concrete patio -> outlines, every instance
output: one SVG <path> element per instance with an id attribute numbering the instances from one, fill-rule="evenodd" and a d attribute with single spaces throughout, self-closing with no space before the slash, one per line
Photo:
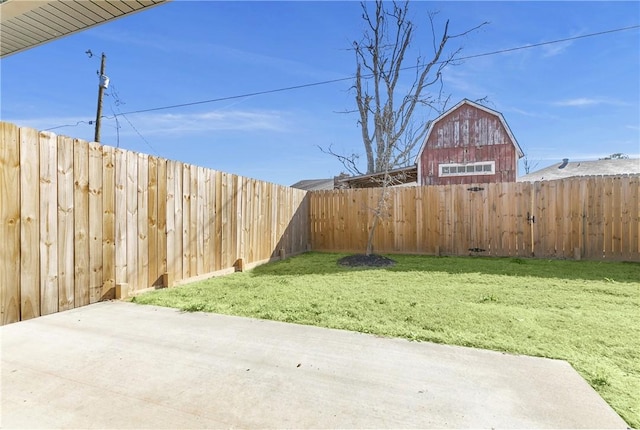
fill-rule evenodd
<path id="1" fill-rule="evenodd" d="M 626 428 L 626 424 L 566 362 L 467 348 L 391 339 L 344 331 L 204 313 L 182 313 L 176 310 L 115 301 L 101 303 L 1 327 L 1 428 L 483 428 Z"/>

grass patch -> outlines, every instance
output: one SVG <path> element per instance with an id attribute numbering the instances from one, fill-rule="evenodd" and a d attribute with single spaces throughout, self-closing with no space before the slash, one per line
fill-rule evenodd
<path id="1" fill-rule="evenodd" d="M 252 271 L 195 283 L 178 288 L 154 291 L 134 298 L 133 302 L 172 307 L 188 311 L 205 311 L 356 331 L 373 334 L 567 360 L 616 411 L 633 427 L 640 427 L 640 263 L 628 263 L 516 259 L 512 258 L 392 256 L 397 263 L 394 267 L 374 269 L 340 267 L 335 262 L 346 254 L 310 253 L 256 268 Z"/>

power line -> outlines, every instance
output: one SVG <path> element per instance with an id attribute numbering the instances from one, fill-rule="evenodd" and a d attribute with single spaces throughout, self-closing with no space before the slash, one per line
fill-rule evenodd
<path id="1" fill-rule="evenodd" d="M 197 105 L 230 100 L 247 97 L 276 93 L 317 86 L 330 84 L 355 79 L 354 75 L 349 77 L 304 84 L 275 89 L 237 95 L 218 98 L 192 102 L 125 112 L 127 114 L 135 114 Z M 471 55 L 458 58 L 455 60 L 464 60 L 487 56 L 495 55 L 509 52 L 570 41 L 607 34 L 640 28 L 640 25 L 631 26 L 577 36 L 550 41 L 510 48 L 484 53 Z M 412 66 L 400 69 L 404 70 L 414 69 L 420 66 Z M 369 78 L 374 75 L 367 75 L 362 78 Z M 436 64 L 443 63 L 442 61 Z"/>
<path id="2" fill-rule="evenodd" d="M 116 148 L 119 148 L 120 142 L 120 126 L 119 122 L 118 117 L 115 112 L 113 108 L 113 103 L 110 102 L 110 106 L 112 113 L 113 113 L 116 124 Z"/>
<path id="3" fill-rule="evenodd" d="M 121 113 L 118 115 L 129 115 L 149 112 L 161 110 L 165 110 L 224 101 L 288 91 L 336 83 L 355 79 L 353 75 L 345 78 L 340 78 L 286 87 L 243 94 L 178 104 L 137 110 Z M 465 60 L 505 53 L 559 43 L 608 34 L 636 29 L 640 28 L 640 25 L 630 26 L 560 39 L 515 47 L 461 57 L 455 60 Z M 400 70 L 408 70 L 416 68 L 420 66 L 410 66 Z M 70 125 L 64 125 L 62 126 L 54 127 L 48 130 L 65 127 Z M 373 75 L 367 75 L 362 78 L 369 78 Z M 104 117 L 108 119 L 112 119 L 116 116 L 112 117 Z M 79 121 L 76 125 L 85 121 Z"/>
<path id="4" fill-rule="evenodd" d="M 341 78 L 330 80 L 287 87 L 244 94 L 219 98 L 186 103 L 160 107 L 139 110 L 127 112 L 125 114 L 134 114 L 177 108 L 223 101 L 268 94 L 293 90 L 298 89 L 329 84 L 353 79 L 353 77 L 348 77 L 346 78 Z"/>
<path id="5" fill-rule="evenodd" d="M 137 129 L 131 122 L 128 118 L 124 113 L 117 114 L 123 117 L 132 128 L 138 135 L 155 154 L 155 155 L 160 156 L 158 152 L 148 141 Z"/>
<path id="6" fill-rule="evenodd" d="M 49 131 L 61 128 L 68 127 L 75 127 L 81 124 L 82 123 L 90 125 L 93 125 L 93 121 L 77 121 L 76 124 L 69 124 L 61 125 L 45 129 L 42 131 Z"/>
<path id="7" fill-rule="evenodd" d="M 118 133 L 117 132 L 118 145 L 119 147 L 119 127 L 118 116 L 122 116 L 131 127 L 146 144 L 157 156 L 161 156 L 158 152 L 149 142 L 139 131 L 132 123 L 126 115 L 120 111 L 120 105 L 125 104 L 122 100 L 117 89 L 115 85 L 112 85 L 111 93 L 113 102 L 115 105 L 118 112 L 117 114 L 113 108 L 113 104 L 111 104 L 111 109 L 115 119 Z"/>
<path id="8" fill-rule="evenodd" d="M 456 60 L 464 60 L 487 56 L 510 52 L 558 43 L 576 40 L 584 38 L 602 35 L 617 32 L 640 28 L 640 25 L 636 25 L 627 27 L 609 30 L 583 35 L 551 41 L 511 48 L 504 49 L 496 51 L 485 53 L 472 55 L 459 58 Z"/>

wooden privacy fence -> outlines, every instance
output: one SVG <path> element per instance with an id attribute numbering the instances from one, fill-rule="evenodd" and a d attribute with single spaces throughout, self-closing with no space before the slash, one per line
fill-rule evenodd
<path id="1" fill-rule="evenodd" d="M 471 185 L 460 185 L 390 188 L 388 199 L 389 212 L 376 229 L 374 240 L 374 253 L 414 253 L 438 255 L 474 255 L 601 259 L 640 261 L 640 200 L 639 196 L 640 176 L 624 176 L 620 177 L 586 177 L 552 181 Z M 372 219 L 372 210 L 377 204 L 382 189 L 349 189 L 313 192 L 310 201 L 311 241 L 315 250 L 364 252 Z"/>
<path id="2" fill-rule="evenodd" d="M 5 324 L 69 309 L 113 297 L 117 286 L 124 286 L 131 292 L 159 285 L 234 270 L 234 266 L 257 264 L 277 256 L 294 254 L 307 250 L 309 241 L 307 192 L 155 157 L 0 122 L 0 263 L 1 323 Z"/>
<path id="3" fill-rule="evenodd" d="M 115 297 L 118 287 L 132 292 L 226 272 L 308 250 L 363 252 L 381 189 L 355 189 L 307 192 L 208 169 L 0 122 L 0 293 L 1 325 L 52 313 Z M 375 231 L 374 252 L 448 255 L 531 256 L 549 258 L 573 258 L 640 261 L 640 176 L 588 177 L 530 183 L 510 183 L 390 188 L 387 202 L 390 209 Z"/>

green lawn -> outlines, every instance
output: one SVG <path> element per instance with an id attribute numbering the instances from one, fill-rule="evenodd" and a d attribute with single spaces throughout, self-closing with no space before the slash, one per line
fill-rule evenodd
<path id="1" fill-rule="evenodd" d="M 179 308 L 185 311 L 201 311 L 245 316 L 349 330 L 410 339 L 474 347 L 567 360 L 632 427 L 640 427 L 640 263 L 630 263 L 544 260 L 509 258 L 432 257 L 395 255 L 396 267 L 381 269 L 351 269 L 338 266 L 335 262 L 345 254 L 309 253 L 259 267 L 251 271 L 199 282 L 177 288 L 154 291 L 134 298 L 133 302 Z"/>

